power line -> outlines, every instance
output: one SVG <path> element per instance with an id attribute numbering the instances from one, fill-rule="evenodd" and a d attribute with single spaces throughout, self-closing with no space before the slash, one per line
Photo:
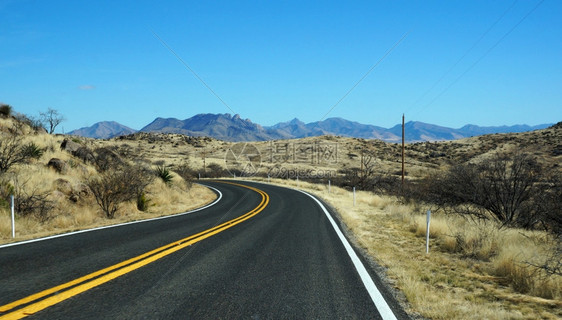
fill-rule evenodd
<path id="1" fill-rule="evenodd" d="M 320 120 L 321 121 L 325 119 L 328 115 L 328 114 L 332 112 L 334 108 L 338 105 L 357 87 L 374 69 L 376 67 L 405 39 L 405 37 L 410 33 L 408 32 L 402 36 L 383 56 L 360 78 L 345 94 L 345 95 L 336 102 Z"/>
<path id="2" fill-rule="evenodd" d="M 225 106 L 234 114 L 236 114 L 228 104 L 209 86 L 191 67 L 172 49 L 157 33 L 152 30 L 151 31 L 158 40 L 187 68 L 206 88 Z"/>
<path id="3" fill-rule="evenodd" d="M 471 70 L 482 60 L 509 35 L 530 15 L 545 1 L 542 0 L 529 11 L 511 28 L 501 37 L 478 59 L 471 65 L 452 82 L 446 87 L 435 97 L 426 105 L 415 114 L 418 114 L 427 109 L 431 105 L 447 91 L 455 84 L 466 74 Z"/>
<path id="4" fill-rule="evenodd" d="M 443 80 L 462 60 L 474 49 L 493 28 L 499 23 L 510 10 L 514 7 L 518 0 L 515 0 L 503 13 L 480 37 L 476 40 L 468 50 L 466 50 L 462 56 L 436 81 L 435 81 L 431 87 L 427 90 L 408 108 L 406 112 L 408 112 L 417 104 Z"/>

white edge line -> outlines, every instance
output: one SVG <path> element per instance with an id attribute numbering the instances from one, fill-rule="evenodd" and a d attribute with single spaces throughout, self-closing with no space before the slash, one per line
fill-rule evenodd
<path id="1" fill-rule="evenodd" d="M 383 320 L 396 320 L 397 318 L 376 286 L 374 282 L 349 242 L 345 237 L 337 224 L 331 215 L 322 203 L 314 196 L 304 191 L 291 187 L 274 185 L 259 181 L 250 181 L 252 182 L 275 186 L 294 190 L 302 193 L 308 196 L 314 200 L 324 212 L 346 250 L 374 304 Z"/>
<path id="2" fill-rule="evenodd" d="M 320 207 L 324 212 L 344 246 L 364 284 L 381 317 L 386 320 L 396 319 L 396 317 L 377 287 L 361 261 L 347 239 L 345 237 L 337 224 L 323 204 L 314 196 L 301 190 L 290 188 L 300 192 L 312 198 Z"/>
<path id="3" fill-rule="evenodd" d="M 139 220 L 112 225 L 105 226 L 82 230 L 45 237 L 17 242 L 1 245 L 0 244 L 0 249 L 14 246 L 21 245 L 47 240 L 89 232 L 94 231 L 124 226 L 138 223 L 142 223 L 152 221 L 170 218 L 189 214 L 205 209 L 214 205 L 219 202 L 222 198 L 222 193 L 217 189 L 211 186 L 203 185 L 208 188 L 212 189 L 218 193 L 219 197 L 213 202 L 205 206 L 185 212 L 176 214 L 141 220 Z"/>

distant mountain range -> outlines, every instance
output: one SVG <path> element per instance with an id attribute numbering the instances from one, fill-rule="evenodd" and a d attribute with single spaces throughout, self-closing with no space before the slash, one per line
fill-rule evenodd
<path id="1" fill-rule="evenodd" d="M 144 132 L 175 133 L 193 136 L 207 136 L 226 141 L 258 141 L 284 139 L 299 138 L 324 135 L 344 136 L 369 139 L 378 139 L 390 142 L 401 142 L 401 123 L 389 129 L 372 125 L 363 124 L 339 118 L 331 118 L 321 121 L 306 124 L 296 118 L 287 122 L 282 122 L 272 126 L 264 127 L 247 119 L 242 119 L 239 115 L 221 114 L 199 114 L 184 120 L 174 118 L 157 118 L 139 131 Z M 459 129 L 450 128 L 414 121 L 405 123 L 406 142 L 454 140 L 472 136 L 495 133 L 521 132 L 547 128 L 553 124 L 545 124 L 534 126 L 523 125 L 482 127 L 474 125 L 466 125 Z M 116 122 L 99 122 L 90 127 L 80 129 L 69 132 L 69 134 L 87 137 L 104 139 L 137 132 Z"/>
<path id="2" fill-rule="evenodd" d="M 99 122 L 89 127 L 85 127 L 75 130 L 68 132 L 68 134 L 80 136 L 85 137 L 103 139 L 107 139 L 118 136 L 132 134 L 138 131 L 128 127 L 120 124 L 114 121 L 102 121 L 104 122 Z"/>

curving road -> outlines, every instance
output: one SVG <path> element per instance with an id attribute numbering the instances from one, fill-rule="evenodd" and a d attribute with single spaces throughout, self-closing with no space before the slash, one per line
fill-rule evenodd
<path id="1" fill-rule="evenodd" d="M 408 318 L 385 291 L 370 288 L 368 282 L 377 278 L 371 269 L 362 270 L 354 263 L 345 247 L 319 202 L 299 191 L 270 185 L 244 182 L 231 183 L 217 182 L 203 182 L 221 191 L 222 199 L 212 206 L 192 213 L 168 218 L 81 233 L 47 240 L 0 248 L 0 319 L 16 319 L 24 317 L 31 319 L 234 319 L 377 319 Z"/>

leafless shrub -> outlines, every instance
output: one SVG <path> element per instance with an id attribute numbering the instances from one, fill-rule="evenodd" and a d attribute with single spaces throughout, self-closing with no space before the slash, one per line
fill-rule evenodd
<path id="1" fill-rule="evenodd" d="M 28 158 L 36 157 L 37 153 L 29 153 L 28 147 L 23 145 L 23 140 L 22 135 L 18 134 L 17 128 L 13 127 L 11 131 L 6 134 L 1 136 L 0 141 L 0 173 L 7 172 L 13 165 L 27 161 Z"/>
<path id="2" fill-rule="evenodd" d="M 95 157 L 94 155 L 94 162 L 98 170 L 98 171 L 102 172 L 106 171 L 111 168 L 116 168 L 120 167 L 124 165 L 123 161 L 117 153 L 108 148 L 98 148 L 94 150 Z"/>
<path id="3" fill-rule="evenodd" d="M 505 154 L 499 154 L 488 161 L 477 165 L 473 164 L 466 164 L 455 166 L 445 173 L 431 176 L 419 182 L 414 193 L 417 198 L 465 216 L 480 219 L 493 219 L 499 222 L 502 227 L 520 227 L 529 229 L 539 227 L 552 228 L 560 225 L 560 182 L 547 183 L 543 170 L 534 158 L 525 154 L 516 154 L 512 156 Z"/>
<path id="4" fill-rule="evenodd" d="M 174 170 L 185 182 L 188 189 L 192 186 L 193 181 L 197 176 L 198 175 L 196 171 L 191 168 L 188 163 L 185 162 L 176 166 Z"/>
<path id="5" fill-rule="evenodd" d="M 28 185 L 29 180 L 21 180 L 19 176 L 14 174 L 10 177 L 9 181 L 4 178 L 0 184 L 4 187 L 0 187 L 0 198 L 7 199 L 10 195 L 14 195 L 14 208 L 16 213 L 20 216 L 32 216 L 41 221 L 46 221 L 49 217 L 49 213 L 54 207 L 53 201 L 48 200 L 49 192 L 43 192 L 34 186 L 32 187 Z"/>
<path id="6" fill-rule="evenodd" d="M 217 164 L 214 163 L 207 165 L 205 172 L 201 175 L 208 178 L 212 178 L 229 177 L 230 173 L 224 168 Z"/>
<path id="7" fill-rule="evenodd" d="M 112 219 L 117 211 L 120 204 L 124 202 L 136 199 L 143 195 L 145 189 L 151 181 L 152 175 L 146 170 L 140 167 L 125 166 L 118 168 L 111 168 L 100 174 L 100 176 L 91 178 L 86 182 L 92 192 L 97 203 L 104 213 L 107 218 Z"/>

